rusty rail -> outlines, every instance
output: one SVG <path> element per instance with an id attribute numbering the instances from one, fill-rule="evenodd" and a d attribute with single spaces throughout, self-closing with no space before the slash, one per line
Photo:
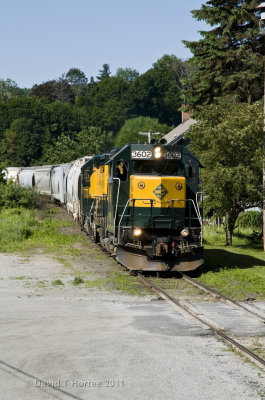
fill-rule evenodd
<path id="1" fill-rule="evenodd" d="M 184 280 L 196 287 L 208 293 L 214 297 L 219 299 L 225 303 L 226 304 L 240 310 L 241 311 L 250 316 L 264 323 L 265 323 L 265 318 L 257 313 L 246 308 L 246 307 L 232 299 L 203 284 L 202 283 L 195 280 L 187 275 L 180 272 L 181 275 Z"/>
<path id="2" fill-rule="evenodd" d="M 210 323 L 208 319 L 205 319 L 201 316 L 199 317 L 186 306 L 185 303 L 173 298 L 165 292 L 155 285 L 149 280 L 139 273 L 138 275 L 139 280 L 147 287 L 157 294 L 163 299 L 183 310 L 187 315 L 191 316 L 193 320 L 197 322 L 201 326 L 205 326 L 212 331 L 213 334 L 221 338 L 226 342 L 227 342 L 240 351 L 243 355 L 247 357 L 257 365 L 265 370 L 265 360 L 261 358 L 256 354 L 227 335 L 219 329 L 216 329 L 213 325 L 215 324 Z"/>

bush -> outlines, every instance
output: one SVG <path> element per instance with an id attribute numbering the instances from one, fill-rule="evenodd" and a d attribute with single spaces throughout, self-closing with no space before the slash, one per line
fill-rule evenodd
<path id="1" fill-rule="evenodd" d="M 12 182 L 8 182 L 7 184 L 0 184 L 0 208 L 16 208 L 23 207 L 29 209 L 33 209 L 37 207 L 39 196 L 38 192 L 27 187 L 23 187 L 19 186 Z"/>
<path id="2" fill-rule="evenodd" d="M 258 211 L 255 211 L 251 210 L 253 211 L 248 211 L 241 214 L 239 216 L 237 219 L 236 224 L 237 225 L 241 228 L 255 228 L 262 229 L 262 213 Z"/>

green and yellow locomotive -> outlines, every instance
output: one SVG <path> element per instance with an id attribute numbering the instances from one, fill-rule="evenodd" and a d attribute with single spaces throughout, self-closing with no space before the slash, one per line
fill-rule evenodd
<path id="1" fill-rule="evenodd" d="M 184 146 L 177 145 L 171 146 L 160 142 L 160 144 L 128 144 L 121 148 L 102 155 L 96 155 L 86 162 L 81 169 L 81 223 L 84 229 L 111 254 L 115 254 L 118 261 L 130 270 L 163 271 L 185 271 L 192 270 L 203 264 L 202 245 L 202 220 L 200 204 L 199 181 L 199 160 Z"/>

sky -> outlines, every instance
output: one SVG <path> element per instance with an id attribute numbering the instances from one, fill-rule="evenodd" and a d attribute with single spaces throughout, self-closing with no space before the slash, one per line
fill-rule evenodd
<path id="1" fill-rule="evenodd" d="M 181 40 L 199 40 L 201 36 L 198 31 L 211 29 L 204 22 L 195 20 L 192 16 L 190 10 L 199 9 L 206 0 L 84 0 L 1 0 L 0 48 L 1 50 L 0 79 L 12 79 L 21 87 L 31 88 L 34 84 L 38 84 L 51 79 L 56 79 L 73 67 L 81 69 L 89 79 L 96 76 L 104 63 L 109 63 L 112 74 L 116 73 L 117 68 L 134 68 L 141 74 L 151 68 L 153 63 L 166 54 L 173 54 L 185 61 L 192 55 Z"/>

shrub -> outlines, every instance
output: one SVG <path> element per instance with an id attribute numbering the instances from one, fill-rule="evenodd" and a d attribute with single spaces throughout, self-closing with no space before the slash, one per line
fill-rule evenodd
<path id="1" fill-rule="evenodd" d="M 38 192 L 27 187 L 23 187 L 19 186 L 12 182 L 8 182 L 7 184 L 0 184 L 0 208 L 16 208 L 23 207 L 29 209 L 33 209 L 37 207 L 38 199 L 39 201 L 39 196 Z"/>
<path id="2" fill-rule="evenodd" d="M 237 219 L 236 224 L 237 225 L 241 228 L 255 228 L 262 229 L 262 214 L 261 212 L 252 210 L 253 211 L 248 211 L 241 214 L 239 216 Z"/>

